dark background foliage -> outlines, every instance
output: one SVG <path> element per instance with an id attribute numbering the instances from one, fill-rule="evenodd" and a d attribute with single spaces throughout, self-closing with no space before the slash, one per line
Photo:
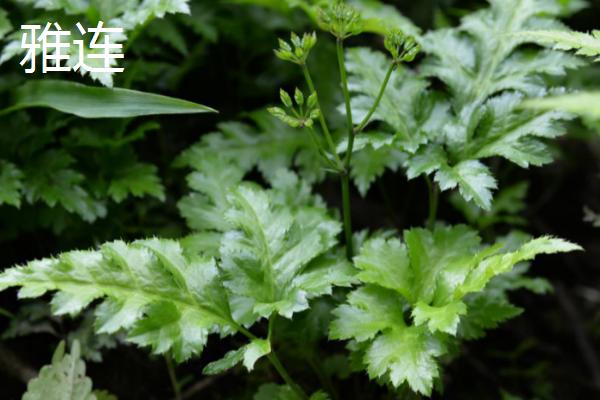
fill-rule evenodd
<path id="1" fill-rule="evenodd" d="M 272 57 L 277 36 L 287 36 L 289 30 L 301 30 L 309 25 L 302 13 L 286 16 L 254 6 L 230 5 L 208 0 L 194 2 L 193 15 L 205 29 L 204 35 L 187 30 L 188 51 L 185 56 L 157 41 L 150 29 L 137 38 L 127 57 L 126 71 L 116 84 L 167 94 L 210 105 L 221 112 L 215 116 L 165 117 L 159 120 L 162 128 L 134 145 L 141 160 L 157 165 L 166 187 L 166 201 L 131 198 L 122 203 L 109 205 L 108 217 L 90 224 L 65 214 L 60 231 L 43 222 L 46 211 L 43 206 L 0 207 L 0 264 L 4 267 L 69 249 L 87 247 L 115 238 L 134 239 L 150 235 L 177 236 L 187 232 L 174 204 L 185 191 L 184 172 L 171 167 L 175 157 L 222 121 L 244 118 L 244 113 L 277 102 L 277 89 L 281 86 L 291 88 L 302 81 L 297 71 Z M 600 143 L 598 135 L 576 122 L 569 126 L 569 134 L 556 143 L 557 161 L 547 167 L 528 170 L 515 169 L 500 161 L 493 164 L 501 187 L 525 180 L 530 182 L 523 230 L 535 235 L 549 233 L 580 243 L 587 252 L 542 258 L 531 272 L 547 278 L 554 284 L 554 292 L 545 296 L 516 292 L 513 300 L 527 312 L 488 334 L 486 338 L 463 345 L 461 356 L 446 369 L 444 394 L 436 397 L 452 399 L 495 399 L 504 391 L 529 399 L 600 399 L 600 232 L 582 220 L 584 205 L 600 211 Z M 163 358 L 152 358 L 134 347 L 122 345 L 104 351 L 104 360 L 99 363 L 90 362 L 87 367 L 96 387 L 108 389 L 123 399 L 166 399 L 172 396 Z M 353 192 L 354 218 L 357 228 L 405 228 L 422 224 L 427 214 L 427 188 L 422 180 L 407 182 L 402 173 L 386 173 L 365 199 Z M 50 321 L 51 329 L 20 338 L 4 340 L 0 346 L 0 378 L 3 399 L 19 398 L 24 389 L 23 379 L 48 361 L 57 342 L 81 322 L 66 319 Z M 257 386 L 257 376 L 275 375 L 263 365 L 256 374 L 247 375 L 236 370 L 223 376 L 202 379 L 200 372 L 206 361 L 218 358 L 227 348 L 213 341 L 201 359 L 179 367 L 179 377 L 196 381 L 188 385 L 198 390 L 188 398 L 217 399 L 240 398 Z M 483 1 L 424 0 L 416 2 L 390 2 L 423 28 L 456 23 L 462 14 L 482 6 Z M 387 398 L 361 374 L 354 374 L 341 387 L 340 399 Z M 566 21 L 573 28 L 584 32 L 599 27 L 600 0 Z M 329 85 L 337 78 L 326 61 L 329 48 L 323 39 L 314 64 L 317 85 Z M 599 86 L 598 67 L 576 72 L 569 78 L 574 85 Z M 452 223 L 464 220 L 443 195 L 439 217 Z M 332 207 L 340 203 L 335 181 L 318 188 Z M 308 360 L 301 359 L 291 368 L 294 374 L 311 383 Z M 10 63 L 0 66 L 0 86 L 12 79 L 18 70 Z M 0 300 L 12 313 L 19 310 L 13 291 L 0 295 Z M 500 225 L 485 233 L 490 236 L 505 233 L 509 227 Z M 362 40 L 381 47 L 378 38 L 368 36 Z M 323 350 L 337 349 L 341 344 L 322 344 Z M 9 320 L 3 319 L 0 328 L 7 328 Z M 48 112 L 31 117 L 44 119 Z M 2 134 L 10 133 L 1 125 Z"/>

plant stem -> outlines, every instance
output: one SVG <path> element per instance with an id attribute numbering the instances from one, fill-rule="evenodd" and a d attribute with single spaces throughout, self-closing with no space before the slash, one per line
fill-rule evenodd
<path id="1" fill-rule="evenodd" d="M 321 107 L 319 99 L 317 94 L 317 106 L 319 110 L 319 122 L 328 145 L 332 154 L 336 161 L 338 165 L 338 169 L 342 169 L 342 163 L 337 153 L 337 150 L 325 120 L 323 111 Z M 308 86 L 311 93 L 317 93 L 312 79 L 310 73 L 306 65 L 302 65 L 302 70 L 306 81 Z"/>
<path id="2" fill-rule="evenodd" d="M 351 218 L 350 189 L 349 174 L 344 171 L 341 175 L 341 183 L 342 197 L 343 205 L 342 203 L 343 219 L 345 236 L 346 248 L 346 255 L 348 260 L 351 260 L 353 256 L 353 242 L 352 227 Z"/>
<path id="3" fill-rule="evenodd" d="M 430 230 L 434 229 L 436 219 L 439 200 L 439 192 L 437 187 L 431 180 L 428 176 L 424 176 L 428 187 L 429 207 L 428 221 L 427 225 Z"/>
<path id="4" fill-rule="evenodd" d="M 343 216 L 346 246 L 346 254 L 348 259 L 351 260 L 354 253 L 353 249 L 352 232 L 350 193 L 349 171 L 350 171 L 354 141 L 354 130 L 350 95 L 348 87 L 348 82 L 344 56 L 343 41 L 338 39 L 336 43 L 337 57 L 342 87 L 345 103 L 347 124 L 348 136 L 348 140 L 344 163 L 344 168 L 341 174 L 341 182 L 343 206 Z"/>
<path id="5" fill-rule="evenodd" d="M 173 391 L 175 400 L 182 400 L 179 384 L 178 385 L 175 369 L 170 354 L 166 354 L 164 356 L 168 372 L 169 377 Z"/>
<path id="6" fill-rule="evenodd" d="M 385 92 L 390 79 L 393 72 L 397 66 L 395 63 L 392 63 L 388 69 L 385 77 L 377 97 L 371 108 L 367 114 L 357 127 L 354 130 L 354 134 L 359 134 L 366 126 L 369 122 L 372 116 L 377 109 Z"/>
<path id="7" fill-rule="evenodd" d="M 292 388 L 301 399 L 308 399 L 308 397 L 301 388 L 291 377 L 283 365 L 280 361 L 273 349 L 272 341 L 273 323 L 276 317 L 276 314 L 274 314 L 269 318 L 268 329 L 268 339 L 271 345 L 271 352 L 266 356 L 277 371 L 286 384 Z"/>

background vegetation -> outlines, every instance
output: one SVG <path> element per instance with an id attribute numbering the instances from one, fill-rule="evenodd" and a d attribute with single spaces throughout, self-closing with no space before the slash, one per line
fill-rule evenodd
<path id="1" fill-rule="evenodd" d="M 0 266 L 4 268 L 75 249 L 95 247 L 107 241 L 121 239 L 128 241 L 150 237 L 179 238 L 191 232 L 177 205 L 189 193 L 185 160 L 177 157 L 214 131 L 227 131 L 226 120 L 261 125 L 267 116 L 256 111 L 279 103 L 279 90 L 304 86 L 302 71 L 272 55 L 280 37 L 317 29 L 305 12 L 276 1 L 234 1 L 190 0 L 191 14 L 161 12 L 159 5 L 152 15 L 142 15 L 129 28 L 123 74 L 114 74 L 114 86 L 177 97 L 218 109 L 218 114 L 173 115 L 143 118 L 83 120 L 54 110 L 37 108 L 0 116 L 0 160 L 24 173 L 22 195 L 0 200 Z M 549 234 L 580 244 L 586 251 L 541 257 L 532 267 L 531 274 L 547 279 L 555 289 L 542 296 L 522 289 L 510 293 L 512 302 L 527 311 L 491 330 L 485 338 L 460 344 L 459 356 L 444 368 L 444 392 L 433 398 L 588 399 L 600 397 L 600 293 L 598 216 L 600 209 L 600 124 L 591 118 L 569 121 L 565 135 L 549 143 L 554 162 L 538 168 L 522 169 L 496 156 L 488 163 L 500 186 L 491 213 L 465 203 L 457 193 L 442 192 L 436 219 L 453 224 L 469 223 L 489 242 L 517 228 L 536 237 Z M 2 309 L 0 355 L 1 398 L 20 398 L 29 380 L 50 360 L 59 341 L 65 340 L 69 348 L 76 338 L 95 388 L 105 389 L 122 399 L 172 399 L 172 361 L 125 343 L 121 336 L 93 335 L 91 312 L 77 318 L 51 316 L 46 300 L 16 301 L 14 290 L 0 293 Z M 281 328 L 282 341 L 293 344 L 296 336 L 285 337 L 285 332 L 299 330 L 307 342 L 281 350 L 293 375 L 314 388 L 333 383 L 339 399 L 405 398 L 409 392 L 399 394 L 370 383 L 365 373 L 350 373 L 349 361 L 343 358 L 344 343 L 322 340 L 326 315 Z M 367 192 L 352 188 L 354 230 L 401 230 L 424 225 L 429 217 L 427 182 L 423 179 L 408 180 L 403 167 L 395 172 L 387 168 Z M 200 374 L 207 363 L 216 360 L 240 341 L 234 338 L 220 341 L 212 336 L 202 356 L 175 367 L 183 398 L 213 399 L 252 398 L 259 384 L 280 379 L 270 365 L 258 363 L 253 374 L 237 368 L 208 378 Z M 488 6 L 486 1 L 424 0 L 417 2 L 386 2 L 424 31 L 459 25 L 461 17 Z M 336 111 L 344 99 L 339 89 L 334 40 L 322 32 L 309 62 L 323 107 L 335 127 L 343 125 L 343 114 Z M 27 20 L 95 18 L 69 9 L 84 1 L 55 1 L 56 7 L 36 8 L 33 1 L 3 1 L 0 6 L 14 27 Z M 600 64 L 582 63 L 581 67 L 569 70 L 565 76 L 548 78 L 558 86 L 587 90 L 599 89 Z M 15 57 L 0 64 L 0 107 L 12 106 L 11 91 L 35 77 L 25 76 Z M 584 32 L 599 28 L 600 1 L 587 1 L 587 7 L 566 16 L 563 21 L 572 29 Z M 314 188 L 331 208 L 342 207 L 337 179 L 320 181 Z M 383 39 L 375 31 L 350 39 L 350 45 L 384 50 Z M 98 9 L 106 19 L 123 17 L 117 1 L 105 1 Z M 8 186 L 10 170 L 5 164 L 0 175 L 0 194 Z M 90 78 L 66 74 L 58 78 L 99 85 Z M 254 168 L 249 178 L 264 184 L 264 177 Z M 565 6 L 577 8 L 578 2 L 561 1 Z M 436 79 L 433 88 L 441 90 L 444 84 Z M 176 8 L 188 2 L 170 2 Z M 297 354 L 306 345 L 306 353 Z"/>

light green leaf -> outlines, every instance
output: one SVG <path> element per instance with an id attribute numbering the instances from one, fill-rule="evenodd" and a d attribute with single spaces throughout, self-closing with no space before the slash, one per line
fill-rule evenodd
<path id="1" fill-rule="evenodd" d="M 492 196 L 492 190 L 497 188 L 497 183 L 486 166 L 478 161 L 468 160 L 462 162 L 452 167 L 444 166 L 435 174 L 435 180 L 439 185 L 442 191 L 458 187 L 459 191 L 465 200 L 469 201 L 473 200 L 478 205 L 487 211 L 491 208 Z"/>
<path id="2" fill-rule="evenodd" d="M 430 136 L 406 162 L 409 178 L 424 174 L 434 174 L 442 190 L 457 187 L 465 200 L 472 201 L 483 209 L 490 209 L 495 180 L 480 160 L 500 156 L 524 168 L 533 165 L 537 166 L 550 162 L 552 158 L 546 142 L 565 133 L 560 122 L 571 118 L 565 113 L 555 112 L 543 113 L 524 110 L 520 105 L 522 98 L 539 96 L 551 91 L 546 77 L 564 75 L 567 70 L 580 67 L 583 63 L 577 57 L 550 49 L 537 49 L 525 46 L 526 42 L 518 33 L 561 26 L 557 18 L 566 10 L 556 2 L 533 0 L 490 0 L 490 6 L 465 16 L 458 27 L 432 31 L 421 38 L 420 43 L 424 51 L 429 54 L 420 70 L 422 76 L 440 80 L 445 84 L 450 95 L 451 115 L 444 118 L 436 134 Z"/>
<path id="3" fill-rule="evenodd" d="M 266 112 L 258 112 L 250 115 L 256 127 L 236 122 L 229 122 L 218 125 L 220 131 L 204 135 L 200 141 L 182 153 L 176 161 L 177 166 L 190 166 L 194 167 L 198 160 L 217 154 L 226 161 L 230 161 L 240 166 L 244 174 L 256 166 L 267 180 L 273 179 L 273 174 L 282 169 L 297 166 L 299 170 L 301 177 L 310 182 L 321 180 L 324 174 L 318 152 L 309 135 L 283 124 Z"/>
<path id="4" fill-rule="evenodd" d="M 600 119 L 600 92 L 583 92 L 542 98 L 527 99 L 523 104 L 524 107 L 537 110 L 550 111 L 555 110 L 567 112 L 595 119 Z"/>
<path id="5" fill-rule="evenodd" d="M 575 50 L 577 55 L 597 57 L 596 61 L 600 61 L 600 31 L 596 30 L 589 34 L 579 32 L 560 30 L 537 30 L 533 31 L 523 31 L 518 33 L 518 37 L 523 41 L 539 43 L 545 45 L 553 45 L 555 49 L 568 51 Z"/>
<path id="6" fill-rule="evenodd" d="M 28 383 L 27 391 L 23 396 L 23 400 L 68 400 L 72 399 L 85 400 L 96 400 L 96 396 L 92 392 L 92 381 L 86 375 L 86 367 L 84 361 L 80 359 L 80 348 L 79 344 L 76 340 L 72 346 L 70 354 L 65 354 L 64 350 L 65 344 L 61 342 L 54 353 L 51 364 L 45 366 L 40 370 L 39 375 Z"/>
<path id="7" fill-rule="evenodd" d="M 508 302 L 505 292 L 521 287 L 540 289 L 538 284 L 522 277 L 523 269 L 512 270 L 518 263 L 533 259 L 536 255 L 577 250 L 578 246 L 562 240 L 545 237 L 526 242 L 511 240 L 491 246 L 483 246 L 477 232 L 466 226 L 438 226 L 431 230 L 413 228 L 404 232 L 404 244 L 397 239 L 384 236 L 375 236 L 364 243 L 354 261 L 359 272 L 356 277 L 365 285 L 350 292 L 345 302 L 334 310 L 329 335 L 332 339 L 352 340 L 361 346 L 354 346 L 357 358 L 365 364 L 371 378 L 379 378 L 397 387 L 407 382 L 412 390 L 430 396 L 434 381 L 439 376 L 438 357 L 446 353 L 444 344 L 450 335 L 473 338 L 502 321 L 515 315 L 519 310 Z M 482 315 L 481 311 L 469 309 L 480 305 L 494 315 Z M 406 315 L 412 315 L 412 324 L 406 320 Z"/>
<path id="8" fill-rule="evenodd" d="M 459 302 L 452 302 L 440 307 L 430 306 L 422 302 L 417 302 L 412 313 L 413 318 L 416 325 L 421 325 L 426 323 L 430 332 L 434 333 L 438 331 L 444 332 L 452 335 L 456 335 L 457 330 L 460 319 L 460 316 L 466 314 L 467 308 L 463 302 L 457 301 Z"/>
<path id="9" fill-rule="evenodd" d="M 129 331 L 129 340 L 143 346 L 150 346 L 156 354 L 171 351 L 178 361 L 182 361 L 201 351 L 209 333 L 217 329 L 230 333 L 235 325 L 231 320 L 227 298 L 219 277 L 219 272 L 213 260 L 187 256 L 177 241 L 153 239 L 129 244 L 120 241 L 105 244 L 98 251 L 77 251 L 65 253 L 58 258 L 35 261 L 25 266 L 7 270 L 0 278 L 0 287 L 21 286 L 20 297 L 38 297 L 49 291 L 58 291 L 53 301 L 54 311 L 58 313 L 74 313 L 88 306 L 97 297 L 105 300 L 96 308 L 98 333 L 113 333 L 122 329 Z"/>
<path id="10" fill-rule="evenodd" d="M 271 347 L 268 341 L 260 339 L 256 339 L 239 349 L 228 352 L 222 359 L 210 363 L 204 368 L 203 373 L 209 375 L 213 375 L 221 373 L 233 367 L 241 361 L 248 371 L 252 371 L 257 360 L 271 352 Z"/>
<path id="11" fill-rule="evenodd" d="M 236 229 L 226 233 L 221 245 L 222 267 L 226 276 L 225 285 L 233 294 L 231 298 L 233 311 L 237 321 L 244 324 L 247 319 L 253 320 L 259 317 L 268 317 L 275 312 L 289 319 L 294 313 L 308 309 L 308 299 L 315 296 L 313 285 L 308 285 L 304 275 L 308 273 L 315 273 L 321 277 L 325 286 L 331 285 L 332 272 L 318 265 L 315 270 L 311 270 L 309 263 L 335 246 L 337 234 L 341 231 L 341 226 L 318 209 L 302 209 L 295 215 L 286 208 L 273 204 L 267 193 L 250 186 L 242 186 L 232 192 L 228 198 L 232 207 L 225 216 Z"/>
<path id="12" fill-rule="evenodd" d="M 0 112 L 2 114 L 22 109 L 34 107 L 47 107 L 84 118 L 125 118 L 150 115 L 169 114 L 188 114 L 210 112 L 216 112 L 211 108 L 187 101 L 160 95 L 119 88 L 108 88 L 88 86 L 74 82 L 51 80 L 36 80 L 28 82 L 15 90 L 12 106 Z"/>
<path id="13" fill-rule="evenodd" d="M 207 230 L 226 231 L 231 225 L 225 218 L 225 214 L 229 207 L 227 197 L 229 190 L 239 185 L 244 175 L 243 170 L 232 161 L 223 160 L 222 155 L 207 154 L 201 157 L 189 159 L 196 171 L 187 177 L 188 185 L 194 191 L 180 200 L 178 204 L 178 208 L 190 228 L 196 230 Z"/>
<path id="14" fill-rule="evenodd" d="M 445 352 L 442 343 L 429 334 L 424 329 L 417 327 L 406 327 L 402 329 L 394 329 L 381 335 L 373 341 L 365 356 L 365 361 L 367 365 L 367 370 L 371 379 L 387 377 L 394 387 L 398 387 L 405 382 L 416 392 L 430 397 L 433 387 L 433 380 L 439 376 L 439 368 L 435 358 Z"/>

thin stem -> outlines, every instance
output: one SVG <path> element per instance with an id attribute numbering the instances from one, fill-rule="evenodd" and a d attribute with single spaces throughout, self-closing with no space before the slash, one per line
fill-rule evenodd
<path id="1" fill-rule="evenodd" d="M 267 356 L 269 360 L 273 366 L 277 371 L 281 377 L 292 390 L 302 399 L 308 399 L 308 397 L 301 388 L 291 377 L 281 362 L 272 348 L 271 348 L 271 352 Z M 272 341 L 271 343 L 273 328 L 273 323 L 276 317 L 276 314 L 274 314 L 269 318 L 268 329 L 268 339 L 272 346 Z"/>
<path id="2" fill-rule="evenodd" d="M 167 368 L 170 381 L 173 391 L 175 400 L 182 400 L 180 388 L 178 383 L 174 366 L 170 354 L 166 354 L 164 356 Z"/>
<path id="3" fill-rule="evenodd" d="M 430 230 L 434 228 L 437 215 L 438 206 L 439 200 L 439 192 L 437 187 L 431 180 L 428 176 L 424 176 L 428 187 L 429 207 L 428 221 L 427 225 Z"/>
<path id="4" fill-rule="evenodd" d="M 343 203 L 342 207 L 345 237 L 346 247 L 346 255 L 348 260 L 351 260 L 353 256 L 353 237 L 352 233 L 351 212 L 350 193 L 350 189 L 349 174 L 345 172 L 341 176 L 341 181 L 342 199 Z"/>
<path id="5" fill-rule="evenodd" d="M 317 94 L 317 106 L 319 110 L 319 122 L 326 140 L 331 152 L 336 160 L 338 165 L 337 169 L 341 169 L 342 165 L 341 159 L 338 156 L 336 147 L 334 143 L 330 132 L 324 117 L 324 114 L 319 101 Z M 308 86 L 311 93 L 317 93 L 307 65 L 302 65 L 302 70 L 306 81 Z"/>
<path id="6" fill-rule="evenodd" d="M 269 360 L 273 366 L 277 371 L 287 385 L 291 387 L 301 399 L 308 399 L 308 397 L 300 387 L 296 384 L 287 371 L 283 366 L 280 361 L 276 354 L 272 350 L 267 356 Z"/>
<path id="7" fill-rule="evenodd" d="M 357 127 L 354 130 L 354 134 L 359 134 L 366 126 L 369 122 L 374 113 L 377 109 L 385 92 L 392 74 L 397 67 L 396 63 L 392 63 L 388 69 L 385 77 L 377 97 L 371 108 L 367 114 Z"/>
<path id="8" fill-rule="evenodd" d="M 317 150 L 322 156 L 330 167 L 334 170 L 337 171 L 339 170 L 339 166 L 334 161 L 330 159 L 327 152 L 322 148 L 322 144 L 319 140 L 318 136 L 315 131 L 312 127 L 307 127 L 306 129 L 308 130 L 312 140 Z"/>
<path id="9" fill-rule="evenodd" d="M 345 64 L 343 42 L 338 39 L 336 45 L 337 54 L 339 70 L 344 98 L 346 114 L 346 119 L 348 134 L 348 139 L 347 150 L 344 164 L 347 172 L 349 168 L 351 160 L 354 142 L 353 115 L 352 117 L 351 98 L 348 86 L 348 81 L 346 68 Z"/>
<path id="10" fill-rule="evenodd" d="M 351 165 L 352 155 L 354 143 L 354 131 L 350 93 L 348 87 L 347 73 L 345 64 L 343 44 L 342 40 L 338 39 L 336 43 L 337 56 L 340 75 L 346 110 L 346 114 L 348 134 L 348 140 L 343 171 L 341 175 L 341 183 L 343 206 L 343 216 L 346 247 L 346 255 L 349 260 L 353 257 L 354 251 L 353 252 L 352 229 L 351 214 L 350 191 L 349 173 Z"/>

